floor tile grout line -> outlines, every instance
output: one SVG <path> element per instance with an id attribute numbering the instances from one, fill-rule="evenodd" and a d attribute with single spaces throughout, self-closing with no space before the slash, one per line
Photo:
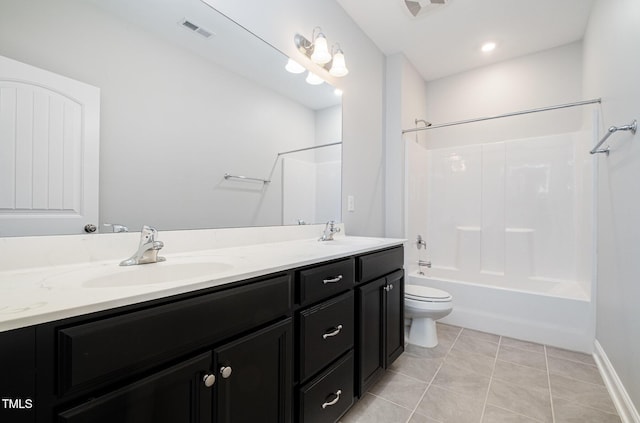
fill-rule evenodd
<path id="1" fill-rule="evenodd" d="M 578 378 L 565 375 L 555 372 L 553 372 L 549 371 L 548 373 L 568 379 L 572 381 L 575 381 L 591 385 L 599 387 L 604 388 L 606 389 L 606 385 L 603 384 L 605 383 L 596 383 L 584 380 L 585 379 L 578 379 Z"/>
<path id="2" fill-rule="evenodd" d="M 388 369 L 387 371 L 392 373 L 404 376 L 413 380 L 414 381 L 422 383 L 426 383 L 428 384 L 431 382 L 423 380 L 422 380 L 397 370 Z"/>
<path id="3" fill-rule="evenodd" d="M 480 418 L 479 423 L 482 423 L 486 409 L 488 399 L 492 384 L 497 362 L 502 340 L 502 335 L 498 340 L 498 347 L 496 351 L 492 370 L 484 401 L 482 411 Z"/>
<path id="4" fill-rule="evenodd" d="M 526 419 L 541 423 L 545 423 L 544 422 L 536 418 L 517 412 L 514 411 L 494 404 L 491 404 L 492 407 L 500 409 L 519 416 L 521 417 L 525 417 Z"/>
<path id="5" fill-rule="evenodd" d="M 561 357 L 556 355 L 550 354 L 548 354 L 549 357 L 553 359 L 557 359 L 564 360 L 577 364 L 580 364 L 588 366 L 597 368 L 597 365 L 577 360 L 567 359 L 569 358 Z M 546 350 L 546 346 L 545 344 L 545 348 Z"/>
<path id="6" fill-rule="evenodd" d="M 598 411 L 606 414 L 613 415 L 620 417 L 620 416 L 614 406 L 614 411 L 608 411 L 601 408 L 595 407 L 590 405 L 586 405 L 582 403 L 575 400 L 569 398 L 565 398 L 561 396 L 556 397 L 556 398 L 567 402 L 567 403 L 592 410 Z"/>
<path id="7" fill-rule="evenodd" d="M 417 402 L 407 420 L 406 423 L 409 423 L 411 419 L 416 413 L 416 411 L 421 402 L 423 401 L 424 397 L 431 386 L 432 386 L 433 382 L 441 369 L 448 355 L 457 341 L 464 329 L 460 328 L 451 346 L 441 361 L 436 371 L 427 385 L 419 400 Z"/>
<path id="8" fill-rule="evenodd" d="M 376 398 L 378 398 L 392 404 L 397 406 L 407 411 L 411 412 L 411 409 L 405 406 L 393 401 L 389 399 L 374 393 L 367 391 L 367 394 L 369 394 Z"/>
<path id="9" fill-rule="evenodd" d="M 555 415 L 552 390 L 551 391 L 550 371 L 548 362 L 548 358 L 546 345 L 544 346 L 545 362 L 547 370 L 547 376 L 549 391 L 549 396 L 551 409 L 552 417 L 552 422 L 554 423 L 556 422 Z"/>

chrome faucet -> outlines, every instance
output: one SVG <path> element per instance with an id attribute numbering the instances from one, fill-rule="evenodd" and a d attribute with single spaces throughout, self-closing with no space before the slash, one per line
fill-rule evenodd
<path id="1" fill-rule="evenodd" d="M 422 237 L 421 235 L 417 235 L 416 242 L 417 249 L 419 250 L 423 248 L 427 249 L 426 248 L 426 243 Z"/>
<path id="2" fill-rule="evenodd" d="M 129 232 L 129 231 L 128 227 L 120 224 L 104 223 L 103 226 L 112 228 L 112 232 L 115 233 Z"/>
<path id="3" fill-rule="evenodd" d="M 163 257 L 158 256 L 158 252 L 165 244 L 161 241 L 157 241 L 156 238 L 158 231 L 154 228 L 144 225 L 141 231 L 140 243 L 137 251 L 134 255 L 120 263 L 120 266 L 127 266 L 152 263 L 161 262 L 167 260 Z"/>
<path id="4" fill-rule="evenodd" d="M 340 232 L 340 228 L 335 225 L 335 221 L 328 221 L 326 224 L 321 237 L 317 240 L 320 241 L 332 241 L 335 234 L 339 232 Z"/>

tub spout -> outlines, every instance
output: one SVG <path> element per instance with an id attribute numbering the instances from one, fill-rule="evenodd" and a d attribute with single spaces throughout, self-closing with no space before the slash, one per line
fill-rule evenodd
<path id="1" fill-rule="evenodd" d="M 418 260 L 418 266 L 423 267 L 423 266 L 431 269 L 432 265 L 430 261 L 421 260 Z"/>

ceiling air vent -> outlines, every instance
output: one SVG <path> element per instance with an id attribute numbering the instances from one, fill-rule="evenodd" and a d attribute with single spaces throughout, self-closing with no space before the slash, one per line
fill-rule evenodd
<path id="1" fill-rule="evenodd" d="M 405 5 L 409 12 L 413 17 L 423 14 L 428 11 L 436 9 L 446 5 L 451 1 L 449 0 L 404 0 Z"/>
<path id="2" fill-rule="evenodd" d="M 210 38 L 212 36 L 216 34 L 213 32 L 203 28 L 186 19 L 182 19 L 184 20 L 180 21 L 180 25 L 184 28 L 196 33 L 206 38 Z"/>

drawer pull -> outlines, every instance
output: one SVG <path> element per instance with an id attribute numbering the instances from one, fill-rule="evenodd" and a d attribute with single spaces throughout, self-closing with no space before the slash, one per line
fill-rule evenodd
<path id="1" fill-rule="evenodd" d="M 203 376 L 203 381 L 206 387 L 212 387 L 214 384 L 216 379 L 215 375 L 211 374 L 207 374 Z"/>
<path id="2" fill-rule="evenodd" d="M 326 402 L 322 404 L 322 408 L 324 409 L 329 406 L 333 406 L 334 405 L 339 401 L 341 393 L 341 390 L 339 390 L 335 393 L 336 397 L 336 398 L 331 401 Z"/>
<path id="3" fill-rule="evenodd" d="M 339 275 L 333 278 L 325 279 L 323 280 L 323 284 L 334 283 L 336 283 L 343 279 L 343 275 Z"/>
<path id="4" fill-rule="evenodd" d="M 334 330 L 328 333 L 326 333 L 322 335 L 323 339 L 327 339 L 327 338 L 335 336 L 339 334 L 343 327 L 342 325 L 337 325 Z"/>

